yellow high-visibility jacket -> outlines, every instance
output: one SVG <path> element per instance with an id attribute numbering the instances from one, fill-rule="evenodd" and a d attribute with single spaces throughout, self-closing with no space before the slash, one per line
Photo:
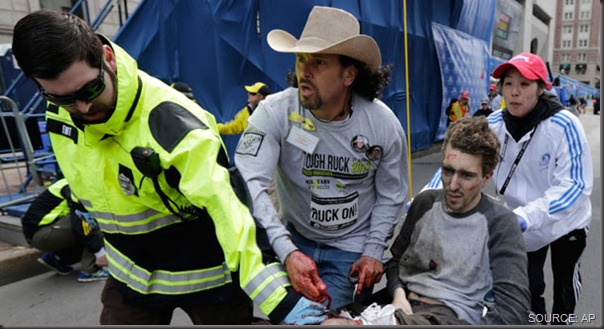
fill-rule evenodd
<path id="1" fill-rule="evenodd" d="M 248 118 L 249 118 L 252 112 L 248 104 L 243 109 L 236 114 L 234 120 L 228 122 L 223 124 L 219 123 L 217 124 L 218 128 L 220 134 L 225 135 L 233 135 L 242 133 L 247 127 L 248 122 Z"/>
<path id="2" fill-rule="evenodd" d="M 85 125 L 74 121 L 65 109 L 49 104 L 46 114 L 47 125 L 56 157 L 73 193 L 95 217 L 105 236 L 105 245 L 111 276 L 119 282 L 125 299 L 141 306 L 175 302 L 182 297 L 200 304 L 218 304 L 231 302 L 235 299 L 248 296 L 274 321 L 282 320 L 301 296 L 293 291 L 283 266 L 277 262 L 265 263 L 256 239 L 257 227 L 248 209 L 239 201 L 230 184 L 228 169 L 223 165 L 228 159 L 213 116 L 169 86 L 139 70 L 136 61 L 121 48 L 103 37 L 99 36 L 115 53 L 117 65 L 117 103 L 113 113 L 106 123 Z M 159 155 L 161 170 L 158 181 L 162 191 L 182 209 L 195 207 L 206 210 L 207 216 L 186 215 L 187 220 L 182 220 L 167 208 L 154 187 L 153 180 L 144 176 L 134 163 L 131 152 L 136 147 L 150 148 Z"/>
<path id="3" fill-rule="evenodd" d="M 469 111 L 469 104 L 467 105 L 462 104 L 460 101 L 456 101 L 452 106 L 449 116 L 449 119 L 451 123 L 455 122 L 460 119 L 468 115 Z"/>
<path id="4" fill-rule="evenodd" d="M 40 227 L 50 225 L 62 218 L 70 213 L 70 209 L 67 201 L 62 195 L 62 189 L 67 185 L 67 181 L 64 179 L 59 179 L 48 187 L 48 189 L 42 192 L 34 201 L 21 219 L 22 229 L 25 237 L 28 242 L 30 242 L 34 234 L 38 231 Z"/>

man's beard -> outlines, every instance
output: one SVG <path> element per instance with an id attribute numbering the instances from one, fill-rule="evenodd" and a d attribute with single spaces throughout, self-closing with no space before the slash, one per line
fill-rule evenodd
<path id="1" fill-rule="evenodd" d="M 115 107 L 104 105 L 106 104 L 99 104 L 90 108 L 90 113 L 98 113 L 100 112 L 104 114 L 98 119 L 92 120 L 86 119 L 86 114 L 78 113 L 72 113 L 72 118 L 77 122 L 84 124 L 98 124 L 107 122 L 112 115 L 115 110 Z"/>
<path id="2" fill-rule="evenodd" d="M 90 113 L 103 113 L 102 117 L 98 119 L 94 120 L 87 120 L 84 114 L 79 113 L 77 114 L 72 114 L 72 118 L 76 121 L 83 124 L 99 124 L 107 122 L 111 117 L 114 113 L 117 102 L 117 79 L 116 75 L 113 71 L 109 70 L 104 70 L 110 77 L 113 93 L 112 101 L 113 105 L 109 105 L 102 103 L 97 104 L 93 104 L 90 109 Z"/>
<path id="3" fill-rule="evenodd" d="M 311 97 L 303 96 L 300 89 L 298 90 L 299 94 L 299 101 L 302 106 L 307 109 L 311 110 L 315 110 L 320 108 L 324 105 L 319 91 L 317 87 L 312 83 L 306 80 L 301 80 L 303 81 L 299 81 L 298 86 L 302 82 L 309 84 L 312 86 L 314 92 Z"/>
<path id="4" fill-rule="evenodd" d="M 319 95 L 315 95 L 312 99 L 306 97 L 300 96 L 299 97 L 300 104 L 305 108 L 311 110 L 315 110 L 320 108 L 323 104 L 322 100 Z"/>

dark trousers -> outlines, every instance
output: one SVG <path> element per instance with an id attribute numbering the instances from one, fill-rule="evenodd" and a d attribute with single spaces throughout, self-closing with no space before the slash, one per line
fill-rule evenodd
<path id="1" fill-rule="evenodd" d="M 551 250 L 551 262 L 553 277 L 553 303 L 552 314 L 556 315 L 569 314 L 573 314 L 581 292 L 581 279 L 579 271 L 580 265 L 580 257 L 586 245 L 586 229 L 577 229 L 562 237 L 547 246 L 533 252 L 528 252 L 528 264 L 529 286 L 532 298 L 532 311 L 536 314 L 543 315 L 546 320 L 545 314 L 547 314 L 545 300 L 543 296 L 545 289 L 544 274 L 543 269 L 549 247 Z M 558 319 L 561 317 L 550 317 L 553 319 Z M 552 322 L 551 324 L 564 324 Z"/>
<path id="2" fill-rule="evenodd" d="M 436 305 L 424 304 L 422 305 L 412 306 L 413 314 L 407 315 L 400 309 L 396 309 L 394 314 L 398 324 L 405 325 L 418 325 L 422 326 L 435 325 L 471 325 L 467 321 L 461 320 L 453 310 L 444 305 Z"/>
<path id="3" fill-rule="evenodd" d="M 115 283 L 115 279 L 110 277 L 107 280 L 101 296 L 103 307 L 100 319 L 100 325 L 170 325 L 173 314 L 174 308 L 170 308 L 156 309 L 136 307 L 124 303 L 122 296 Z M 194 325 L 247 325 L 252 324 L 253 314 L 253 305 L 250 300 L 246 300 L 225 304 L 213 305 L 179 306 L 190 318 Z"/>
<path id="4" fill-rule="evenodd" d="M 99 269 L 96 264 L 96 258 L 94 254 L 86 248 L 83 242 L 73 231 L 70 216 L 64 216 L 53 224 L 42 227 L 34 234 L 30 242 L 33 247 L 43 251 L 52 251 L 59 257 L 64 264 L 70 265 L 81 261 L 81 270 L 86 273 L 92 273 Z M 97 229 L 90 232 L 102 241 L 103 237 L 101 231 Z"/>

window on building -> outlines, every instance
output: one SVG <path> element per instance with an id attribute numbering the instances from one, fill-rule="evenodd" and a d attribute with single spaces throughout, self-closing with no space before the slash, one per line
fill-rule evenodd
<path id="1" fill-rule="evenodd" d="M 564 19 L 562 20 L 573 20 L 573 12 L 564 12 L 564 17 L 563 15 Z"/>
<path id="2" fill-rule="evenodd" d="M 590 19 L 591 17 L 591 11 L 589 10 L 581 10 L 580 15 L 580 19 L 584 20 L 586 19 Z"/>
<path id="3" fill-rule="evenodd" d="M 568 35 L 572 35 L 572 26 L 570 25 L 565 25 L 563 28 L 563 34 Z"/>
<path id="4" fill-rule="evenodd" d="M 588 33 L 589 31 L 589 25 L 587 24 L 582 24 L 580 25 L 579 26 L 579 33 Z"/>
<path id="5" fill-rule="evenodd" d="M 591 4 L 591 0 L 581 0 L 581 4 Z"/>
<path id="6" fill-rule="evenodd" d="M 574 5 L 574 0 L 565 0 L 565 5 Z"/>
<path id="7" fill-rule="evenodd" d="M 587 61 L 587 57 L 586 53 L 579 53 L 581 54 L 577 54 L 577 62 L 585 62 Z"/>
<path id="8" fill-rule="evenodd" d="M 559 60 L 563 63 L 567 63 L 570 62 L 570 55 L 568 54 L 562 54 L 561 56 L 561 60 Z"/>
<path id="9" fill-rule="evenodd" d="M 578 47 L 581 48 L 587 48 L 588 46 L 588 40 L 584 39 L 580 39 L 579 41 L 578 39 Z"/>

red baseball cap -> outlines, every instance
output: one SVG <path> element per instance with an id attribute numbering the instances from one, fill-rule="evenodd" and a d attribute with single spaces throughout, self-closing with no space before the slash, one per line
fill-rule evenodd
<path id="1" fill-rule="evenodd" d="M 551 89 L 551 83 L 547 81 L 547 75 L 548 75 L 546 67 L 542 59 L 537 55 L 527 52 L 523 52 L 513 57 L 508 61 L 496 67 L 492 74 L 493 77 L 499 79 L 509 68 L 513 67 L 517 69 L 523 77 L 529 80 L 540 80 L 544 82 L 547 90 Z"/>
<path id="2" fill-rule="evenodd" d="M 496 85 L 494 84 L 490 84 L 489 89 L 489 91 L 496 91 L 497 89 Z"/>

